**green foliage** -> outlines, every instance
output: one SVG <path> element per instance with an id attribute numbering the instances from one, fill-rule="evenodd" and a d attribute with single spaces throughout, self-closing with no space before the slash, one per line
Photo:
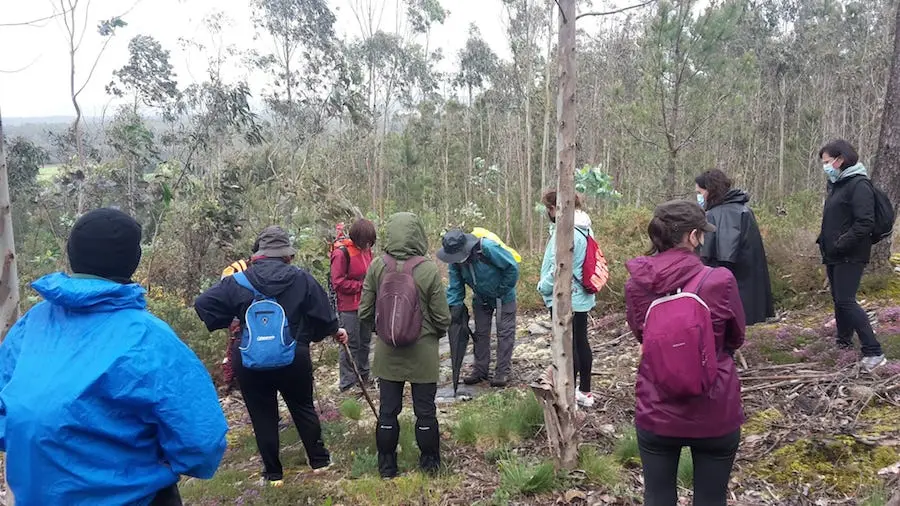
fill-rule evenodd
<path id="1" fill-rule="evenodd" d="M 531 391 L 508 389 L 500 392 L 487 394 L 477 398 L 461 407 L 458 421 L 454 429 L 454 436 L 461 444 L 476 444 L 489 449 L 504 446 L 509 443 L 534 437 L 543 425 L 543 410 Z"/>
<path id="2" fill-rule="evenodd" d="M 551 462 L 545 462 L 534 464 L 530 464 L 517 457 L 500 461 L 499 465 L 500 475 L 500 488 L 511 495 L 535 495 L 550 491 L 557 486 L 558 482 L 554 466 Z"/>
<path id="3" fill-rule="evenodd" d="M 22 196 L 20 192 L 34 189 L 40 168 L 48 161 L 49 157 L 46 151 L 32 142 L 22 137 L 16 137 L 11 139 L 5 138 L 0 140 L 5 143 L 6 158 L 10 196 L 13 201 L 17 201 Z"/>
<path id="4" fill-rule="evenodd" d="M 575 178 L 575 187 L 576 191 L 583 194 L 588 197 L 603 200 L 617 200 L 621 198 L 621 194 L 613 188 L 613 179 L 608 173 L 603 171 L 601 166 L 591 167 L 589 164 L 580 169 L 576 169 Z"/>
<path id="5" fill-rule="evenodd" d="M 611 489 L 616 487 L 622 483 L 622 468 L 614 455 L 602 455 L 595 446 L 582 446 L 579 451 L 579 468 L 584 472 L 587 479 L 594 483 L 602 486 L 607 489 Z"/>
<path id="6" fill-rule="evenodd" d="M 685 488 L 691 488 L 693 484 L 694 474 L 692 455 L 690 448 L 684 447 L 681 452 L 678 465 L 677 474 L 678 485 Z"/>
<path id="7" fill-rule="evenodd" d="M 362 411 L 362 405 L 355 399 L 350 398 L 344 400 L 341 404 L 339 410 L 342 416 L 357 421 L 361 419 Z"/>
<path id="8" fill-rule="evenodd" d="M 364 450 L 352 453 L 353 459 L 350 471 L 350 475 L 351 479 L 357 479 L 366 476 L 378 476 L 378 464 L 377 455 L 371 452 L 367 449 L 363 449 Z"/>
<path id="9" fill-rule="evenodd" d="M 640 455 L 636 432 L 633 427 L 628 427 L 621 438 L 617 440 L 614 449 L 614 455 L 619 462 L 624 465 L 635 465 L 640 464 Z"/>

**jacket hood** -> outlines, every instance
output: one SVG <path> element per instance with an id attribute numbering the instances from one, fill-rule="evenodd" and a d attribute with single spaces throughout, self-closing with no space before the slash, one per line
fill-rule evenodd
<path id="1" fill-rule="evenodd" d="M 857 163 L 857 164 L 847 168 L 841 172 L 838 178 L 838 182 L 848 179 L 855 176 L 861 175 L 867 178 L 869 177 L 867 171 L 866 167 L 861 163 Z"/>
<path id="2" fill-rule="evenodd" d="M 123 284 L 101 278 L 74 278 L 64 273 L 55 273 L 43 277 L 33 282 L 31 286 L 48 302 L 54 305 L 77 311 L 104 312 L 125 309 L 146 309 L 145 289 L 137 284 Z"/>
<path id="3" fill-rule="evenodd" d="M 412 213 L 402 212 L 390 216 L 386 224 L 384 251 L 400 261 L 415 256 L 426 256 L 428 245 L 427 238 L 424 228 L 418 216 Z"/>
<path id="4" fill-rule="evenodd" d="M 650 256 L 638 257 L 627 262 L 626 267 L 629 272 L 634 283 L 652 293 L 661 295 L 673 292 L 682 287 L 702 270 L 704 266 L 699 256 L 692 252 L 681 248 L 674 248 L 665 252 Z"/>
<path id="5" fill-rule="evenodd" d="M 743 190 L 737 189 L 732 189 L 727 192 L 723 199 L 722 204 L 729 204 L 733 203 L 744 204 L 748 203 L 750 201 L 750 197 L 748 193 Z"/>
<path id="6" fill-rule="evenodd" d="M 574 223 L 575 227 L 585 230 L 590 230 L 592 225 L 592 221 L 589 215 L 585 212 L 581 210 L 576 210 L 574 214 Z"/>
<path id="7" fill-rule="evenodd" d="M 254 261 L 251 269 L 246 271 L 246 275 L 251 284 L 261 292 L 271 297 L 275 297 L 281 294 L 290 288 L 296 278 L 297 272 L 296 267 L 279 259 L 262 258 Z"/>

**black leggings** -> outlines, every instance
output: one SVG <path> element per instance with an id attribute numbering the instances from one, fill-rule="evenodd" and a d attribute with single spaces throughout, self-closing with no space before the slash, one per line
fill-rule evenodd
<path id="1" fill-rule="evenodd" d="M 281 480 L 283 476 L 283 468 L 279 457 L 280 435 L 278 430 L 279 414 L 277 395 L 280 392 L 287 406 L 306 451 L 309 465 L 314 469 L 327 465 L 330 461 L 330 455 L 323 442 L 320 422 L 313 401 L 313 373 L 309 348 L 298 344 L 294 362 L 286 367 L 270 370 L 253 370 L 242 367 L 240 351 L 236 355 L 235 368 L 243 398 L 250 416 L 258 447 L 264 466 L 264 477 L 269 481 Z"/>
<path id="2" fill-rule="evenodd" d="M 691 450 L 694 472 L 694 506 L 726 506 L 728 483 L 740 441 L 740 429 L 724 436 L 713 438 L 677 438 L 660 436 L 637 428 L 637 435 L 644 476 L 644 506 L 675 506 L 677 502 L 677 470 L 682 447 L 688 446 Z"/>
<path id="3" fill-rule="evenodd" d="M 591 391 L 591 374 L 593 357 L 591 348 L 588 339 L 588 334 L 587 330 L 588 322 L 588 312 L 573 312 L 573 357 L 574 365 L 573 370 L 574 376 L 573 380 L 578 386 L 579 390 L 586 393 Z M 552 320 L 553 311 L 551 307 L 550 311 Z"/>
<path id="4" fill-rule="evenodd" d="M 834 303 L 837 332 L 837 341 L 840 346 L 851 347 L 854 331 L 858 336 L 861 343 L 862 355 L 866 357 L 882 355 L 883 351 L 876 337 L 866 312 L 857 302 L 856 297 L 865 268 L 865 264 L 853 263 L 827 265 L 827 274 Z"/>

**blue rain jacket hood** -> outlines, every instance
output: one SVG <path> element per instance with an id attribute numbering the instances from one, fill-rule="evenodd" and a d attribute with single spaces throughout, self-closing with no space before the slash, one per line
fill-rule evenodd
<path id="1" fill-rule="evenodd" d="M 36 305 L 16 323 L 0 346 L 0 450 L 7 453 L 7 478 L 18 506 L 45 505 L 148 505 L 158 491 L 178 482 L 180 474 L 209 479 L 216 471 L 225 450 L 227 425 L 210 376 L 197 357 L 164 322 L 147 313 L 143 288 L 135 284 L 121 284 L 98 278 L 78 278 L 59 273 L 41 278 L 31 286 L 46 300 Z"/>

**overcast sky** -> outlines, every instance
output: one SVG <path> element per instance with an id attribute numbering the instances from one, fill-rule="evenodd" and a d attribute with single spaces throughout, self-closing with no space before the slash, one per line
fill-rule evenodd
<path id="1" fill-rule="evenodd" d="M 137 0 L 91 0 L 87 20 L 88 27 L 77 61 L 77 87 L 83 82 L 103 41 L 95 29 L 99 21 L 121 14 L 129 25 L 119 30 L 108 46 L 80 100 L 85 116 L 98 116 L 111 102 L 104 89 L 111 79 L 112 71 L 124 65 L 127 59 L 127 43 L 136 34 L 150 34 L 170 51 L 180 86 L 204 78 L 208 55 L 181 49 L 178 38 L 194 39 L 207 43 L 209 38 L 202 22 L 207 15 L 221 11 L 231 20 L 223 42 L 244 49 L 263 42 L 253 42 L 254 32 L 250 18 L 249 0 Z M 68 50 L 64 27 L 60 18 L 39 23 L 34 26 L 1 26 L 47 17 L 54 13 L 52 0 L 0 0 L 0 108 L 4 117 L 71 116 L 74 112 L 69 96 L 69 73 Z M 470 23 L 476 23 L 486 40 L 501 57 L 509 57 L 502 0 L 444 0 L 443 4 L 451 13 L 446 23 L 433 29 L 431 46 L 443 48 L 445 57 L 441 70 L 448 70 L 456 64 L 456 52 L 464 45 Z M 358 35 L 357 24 L 350 8 L 351 0 L 331 0 L 330 4 L 338 16 L 338 29 L 342 34 Z M 235 66 L 230 73 L 232 78 L 247 77 L 257 92 L 264 80 L 249 74 L 246 69 Z M 388 0 L 382 26 L 386 31 L 394 27 L 393 2 Z M 79 8 L 80 20 L 84 20 L 84 8 Z M 88 0 L 80 0 L 84 6 Z"/>

